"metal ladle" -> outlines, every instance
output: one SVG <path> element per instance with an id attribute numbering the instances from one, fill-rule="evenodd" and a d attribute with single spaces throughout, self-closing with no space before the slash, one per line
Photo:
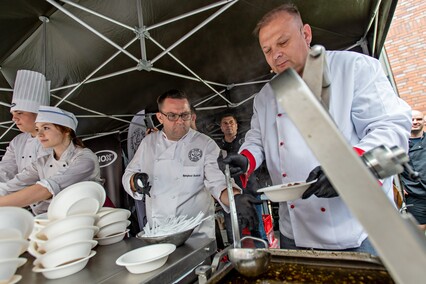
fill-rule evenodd
<path id="1" fill-rule="evenodd" d="M 245 276 L 254 277 L 264 273 L 267 269 L 271 259 L 271 254 L 267 251 L 268 245 L 265 240 L 249 236 L 240 239 L 239 227 L 232 185 L 230 172 L 228 163 L 225 167 L 225 174 L 227 185 L 229 203 L 232 229 L 234 243 L 234 247 L 228 251 L 228 255 L 231 262 L 239 273 Z M 241 241 L 245 239 L 251 239 L 261 241 L 265 245 L 265 249 L 241 248 Z"/>

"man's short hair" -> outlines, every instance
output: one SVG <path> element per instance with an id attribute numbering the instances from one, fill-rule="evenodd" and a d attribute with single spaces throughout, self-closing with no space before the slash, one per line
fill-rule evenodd
<path id="1" fill-rule="evenodd" d="M 189 100 L 185 92 L 176 89 L 172 89 L 164 93 L 157 98 L 157 101 L 158 109 L 161 110 L 164 102 L 166 98 L 177 99 L 186 99 L 188 102 L 189 104 Z"/>
<path id="2" fill-rule="evenodd" d="M 235 114 L 231 113 L 226 113 L 222 115 L 221 116 L 219 122 L 220 125 L 221 123 L 223 118 L 228 117 L 233 117 L 236 123 L 238 124 L 238 120 Z"/>
<path id="3" fill-rule="evenodd" d="M 285 12 L 291 15 L 293 15 L 300 18 L 301 20 L 301 16 L 299 11 L 296 5 L 292 3 L 287 3 L 277 7 L 265 14 L 257 24 L 253 32 L 253 34 L 257 37 L 259 36 L 259 32 L 261 28 L 262 28 L 271 22 L 276 16 L 278 14 Z"/>

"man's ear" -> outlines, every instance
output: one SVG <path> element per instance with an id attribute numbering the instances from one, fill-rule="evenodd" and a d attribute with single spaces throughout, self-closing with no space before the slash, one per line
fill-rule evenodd
<path id="1" fill-rule="evenodd" d="M 162 115 L 160 112 L 157 112 L 156 115 L 157 118 L 161 124 L 163 124 L 163 120 Z"/>
<path id="2" fill-rule="evenodd" d="M 311 44 L 312 38 L 312 34 L 311 27 L 307 24 L 306 23 L 303 27 L 303 34 L 305 41 L 309 47 Z"/>

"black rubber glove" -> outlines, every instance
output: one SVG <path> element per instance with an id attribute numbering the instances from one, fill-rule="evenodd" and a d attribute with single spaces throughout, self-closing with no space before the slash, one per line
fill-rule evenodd
<path id="1" fill-rule="evenodd" d="M 306 199 L 313 195 L 313 194 L 320 198 L 329 198 L 336 197 L 339 195 L 338 194 L 329 181 L 327 177 L 320 166 L 318 166 L 312 170 L 309 175 L 306 181 L 307 182 L 317 179 L 315 183 L 310 185 L 310 187 L 306 190 L 302 196 L 302 199 Z"/>
<path id="2" fill-rule="evenodd" d="M 217 162 L 219 167 L 222 172 L 225 172 L 225 165 L 229 163 L 231 177 L 232 176 L 233 177 L 239 176 L 246 173 L 248 168 L 248 159 L 244 156 L 239 154 L 233 153 L 228 153 L 228 155 L 224 159 L 221 152 L 218 157 Z"/>
<path id="3" fill-rule="evenodd" d="M 234 196 L 234 198 L 237 212 L 238 222 L 241 227 L 240 229 L 247 227 L 251 230 L 258 228 L 259 224 L 259 220 L 255 205 L 256 204 L 262 204 L 262 201 L 248 194 L 238 194 Z"/>
<path id="4" fill-rule="evenodd" d="M 133 175 L 133 184 L 135 188 L 137 193 L 143 194 L 143 196 L 142 200 L 144 201 L 145 199 L 145 195 L 148 195 L 150 198 L 150 191 L 151 187 L 149 181 L 148 183 L 149 176 L 148 178 L 148 174 L 144 173 L 137 173 Z"/>

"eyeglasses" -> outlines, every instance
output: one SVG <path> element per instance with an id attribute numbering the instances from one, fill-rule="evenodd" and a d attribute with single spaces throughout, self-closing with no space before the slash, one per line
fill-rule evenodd
<path id="1" fill-rule="evenodd" d="M 168 120 L 174 122 L 172 121 L 177 121 L 180 117 L 183 121 L 187 121 L 191 119 L 191 115 L 193 115 L 189 112 L 182 113 L 180 114 L 170 113 L 166 114 L 160 111 L 161 114 L 167 117 Z"/>

